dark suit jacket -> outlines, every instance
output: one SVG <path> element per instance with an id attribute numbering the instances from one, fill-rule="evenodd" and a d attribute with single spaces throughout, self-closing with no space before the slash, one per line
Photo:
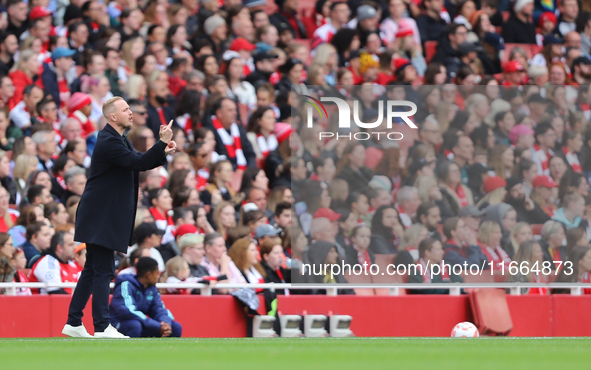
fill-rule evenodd
<path id="1" fill-rule="evenodd" d="M 108 124 L 99 132 L 95 148 L 93 152 L 89 176 L 77 210 L 75 234 L 75 241 L 97 244 L 107 248 L 126 253 L 128 246 L 132 244 L 132 236 L 138 196 L 137 191 L 139 184 L 139 171 L 145 171 L 164 164 L 166 160 L 165 148 L 166 144 L 160 140 L 144 154 L 132 150 L 131 144 L 126 137 L 127 146 L 123 139 L 113 127 Z"/>
<path id="2" fill-rule="evenodd" d="M 246 135 L 246 129 L 238 123 L 243 153 L 247 162 L 247 167 L 256 167 L 256 154 L 255 154 L 251 144 Z M 212 130 L 214 134 L 216 141 L 215 151 L 220 155 L 224 155 L 232 164 L 235 171 L 237 168 L 237 163 L 236 158 L 229 158 L 228 153 L 225 146 L 222 141 L 222 140 L 217 131 L 212 124 L 209 122 L 203 125 Z"/>
<path id="3" fill-rule="evenodd" d="M 159 114 L 156 108 L 149 104 L 148 103 L 147 108 L 148 117 L 146 122 L 146 126 L 152 130 L 155 138 L 159 138 L 159 134 L 160 126 L 162 125 Z M 178 126 L 175 119 L 175 116 L 172 109 L 166 105 L 162 107 L 164 113 L 166 125 L 171 120 L 173 120 L 173 126 Z"/>

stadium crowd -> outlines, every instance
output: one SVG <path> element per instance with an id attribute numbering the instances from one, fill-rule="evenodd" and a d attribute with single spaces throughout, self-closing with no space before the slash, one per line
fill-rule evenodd
<path id="1" fill-rule="evenodd" d="M 428 269 L 441 263 L 484 265 L 496 271 L 514 261 L 540 265 L 537 270 L 498 278 L 523 282 L 566 281 L 591 283 L 591 197 L 588 190 L 591 173 L 591 58 L 591 4 L 575 0 L 365 0 L 301 2 L 294 0 L 183 0 L 179 2 L 123 0 L 102 1 L 10 0 L 3 2 L 0 27 L 0 281 L 76 282 L 85 260 L 85 245 L 74 242 L 76 210 L 88 176 L 92 176 L 91 158 L 98 131 L 106 125 L 101 105 L 112 96 L 124 96 L 133 112 L 133 127 L 127 135 L 136 151 L 144 152 L 157 141 L 160 126 L 172 120 L 178 152 L 169 156 L 167 165 L 141 174 L 133 247 L 117 257 L 118 274 L 134 274 L 137 261 L 146 256 L 155 259 L 163 282 L 251 283 L 266 282 L 346 282 L 342 274 L 302 275 L 303 264 L 374 263 L 379 255 L 389 256 L 396 265 L 420 264 Z M 411 129 L 396 121 L 390 131 L 404 133 L 404 140 L 393 141 L 370 134 L 370 140 L 345 139 L 360 132 L 359 126 L 338 127 L 338 113 L 316 120 L 313 128 L 304 125 L 311 113 L 302 96 L 339 98 L 359 102 L 358 117 L 362 122 L 375 122 L 386 100 L 411 100 L 420 108 L 412 118 L 419 129 Z M 444 270 L 439 274 L 411 274 L 401 279 L 415 283 L 457 281 L 463 279 Z M 38 292 L 23 288 L 13 294 L 70 293 L 69 289 L 49 288 Z M 322 128 L 342 137 L 318 140 Z M 191 289 L 167 289 L 166 294 L 191 294 Z M 572 262 L 573 272 L 559 267 L 558 262 Z M 547 289 L 529 289 L 530 294 L 548 294 Z M 552 271 L 540 268 L 547 261 Z"/>

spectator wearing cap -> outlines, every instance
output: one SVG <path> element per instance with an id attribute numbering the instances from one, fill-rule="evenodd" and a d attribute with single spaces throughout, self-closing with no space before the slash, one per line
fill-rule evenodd
<path id="1" fill-rule="evenodd" d="M 313 49 L 322 43 L 330 43 L 334 35 L 341 29 L 347 27 L 347 23 L 349 20 L 350 14 L 350 10 L 347 2 L 333 2 L 330 6 L 330 18 L 328 18 L 326 23 L 316 29 L 313 34 L 311 48 Z"/>
<path id="2" fill-rule="evenodd" d="M 137 248 L 145 248 L 149 249 L 151 258 L 155 259 L 158 263 L 158 268 L 160 272 L 165 272 L 165 264 L 161 254 L 160 253 L 157 248 L 161 245 L 162 237 L 164 234 L 164 230 L 159 229 L 154 222 L 143 222 L 134 229 L 133 236 L 134 243 L 128 250 L 128 255 L 132 253 Z"/>
<path id="3" fill-rule="evenodd" d="M 379 21 L 378 17 L 378 13 L 375 5 L 364 4 L 357 8 L 357 13 L 356 18 L 352 19 L 347 25 L 351 28 L 356 28 L 359 34 L 360 40 L 366 40 L 369 34 L 375 32 L 379 31 L 377 27 Z"/>
<path id="4" fill-rule="evenodd" d="M 447 21 L 441 17 L 441 14 L 444 9 L 443 6 L 443 1 L 439 0 L 424 0 L 423 3 L 427 11 L 417 17 L 417 24 L 423 45 L 427 41 L 439 41 L 444 34 L 448 25 Z"/>
<path id="5" fill-rule="evenodd" d="M 21 39 L 25 39 L 31 36 L 41 39 L 42 45 L 41 54 L 47 54 L 49 45 L 49 35 L 56 35 L 52 25 L 52 12 L 43 6 L 34 6 L 29 13 L 29 29 L 21 35 Z M 45 59 L 48 55 L 46 55 L 41 59 Z"/>
<path id="6" fill-rule="evenodd" d="M 543 46 L 544 38 L 548 35 L 553 33 L 557 25 L 557 21 L 556 16 L 552 11 L 546 11 L 541 14 L 538 20 L 538 27 L 539 33 L 536 34 L 536 38 L 538 46 Z"/>
<path id="7" fill-rule="evenodd" d="M 297 12 L 297 0 L 278 0 L 277 3 L 279 10 L 269 17 L 270 22 L 276 26 L 279 31 L 283 29 L 288 29 L 291 31 L 293 38 L 299 38 L 304 39 L 308 38 L 307 32 L 305 27 Z"/>
<path id="8" fill-rule="evenodd" d="M 269 224 L 263 224 L 265 225 L 260 225 L 255 229 L 254 236 L 254 240 L 256 241 L 258 248 L 267 240 L 274 240 L 278 238 L 282 231 Z"/>
<path id="9" fill-rule="evenodd" d="M 53 64 L 44 63 L 43 66 L 41 76 L 35 83 L 51 95 L 58 106 L 62 109 L 68 106 L 71 95 L 69 84 L 66 74 L 73 67 L 73 61 L 72 57 L 77 53 L 73 50 L 62 47 L 57 47 L 52 53 L 52 58 Z"/>
<path id="10" fill-rule="evenodd" d="M 504 77 L 502 84 L 504 86 L 513 86 L 522 85 L 525 69 L 518 61 L 513 60 L 506 63 L 504 69 L 503 73 Z"/>
<path id="11" fill-rule="evenodd" d="M 21 36 L 28 28 L 27 22 L 28 14 L 28 10 L 27 3 L 22 0 L 12 0 L 7 2 L 8 25 L 6 28 L 6 32 L 14 35 L 19 40 Z"/>
<path id="12" fill-rule="evenodd" d="M 586 56 L 582 56 L 575 59 L 572 64 L 570 69 L 572 73 L 572 78 L 573 82 L 575 82 L 580 85 L 589 85 L 591 82 L 591 59 Z"/>
<path id="13" fill-rule="evenodd" d="M 416 80 L 418 72 L 415 66 L 411 62 L 411 61 L 405 58 L 395 58 L 393 61 L 393 67 L 395 75 L 397 81 L 403 84 L 408 85 L 412 84 Z"/>
<path id="14" fill-rule="evenodd" d="M 558 184 L 549 176 L 543 175 L 537 175 L 532 182 L 533 189 L 531 194 L 531 198 L 541 210 L 545 212 L 547 216 L 551 218 L 556 210 L 556 206 L 552 201 L 552 189 L 558 188 Z"/>
<path id="15" fill-rule="evenodd" d="M 555 34 L 549 34 L 544 37 L 543 48 L 540 53 L 536 54 L 530 61 L 530 65 L 542 65 L 548 67 L 554 63 L 565 63 L 566 61 L 563 53 L 564 39 Z"/>
<path id="16" fill-rule="evenodd" d="M 89 118 L 92 112 L 92 98 L 87 94 L 78 92 L 73 94 L 67 103 L 68 117 L 78 121 L 82 130 L 81 133 L 81 137 L 85 138 L 97 129 L 96 123 L 91 121 Z"/>
<path id="17" fill-rule="evenodd" d="M 250 73 L 246 76 L 245 80 L 251 84 L 256 88 L 261 85 L 269 81 L 274 71 L 273 60 L 279 57 L 275 54 L 263 51 L 258 53 L 254 55 L 253 60 L 255 65 L 255 69 Z"/>
<path id="18" fill-rule="evenodd" d="M 560 14 L 557 20 L 557 25 L 555 31 L 559 35 L 564 37 L 568 33 L 576 30 L 577 27 L 576 22 L 579 15 L 579 6 L 577 0 L 562 0 L 559 7 Z"/>
<path id="19" fill-rule="evenodd" d="M 239 56 L 243 64 L 243 72 L 241 76 L 242 77 L 248 76 L 255 68 L 252 53 L 257 47 L 247 39 L 243 37 L 236 37 L 232 42 L 229 47 L 228 51 L 224 54 L 225 60 L 229 60 L 232 57 Z M 224 73 L 224 69 L 219 72 Z"/>
<path id="20" fill-rule="evenodd" d="M 484 52 L 478 55 L 485 55 L 491 63 L 483 63 L 484 72 L 487 74 L 493 74 L 502 73 L 500 54 L 501 51 L 505 50 L 505 46 L 503 38 L 499 34 L 495 32 L 486 32 L 481 40 Z"/>
<path id="21" fill-rule="evenodd" d="M 514 5 L 513 10 L 508 20 L 502 25 L 502 35 L 506 43 L 536 44 L 535 25 L 530 20 L 533 14 L 534 6 L 534 0 L 517 0 Z"/>
<path id="22" fill-rule="evenodd" d="M 18 40 L 14 34 L 10 34 L 6 32 L 0 32 L 0 74 L 7 76 L 14 65 L 14 56 L 19 49 L 19 45 Z"/>
<path id="23" fill-rule="evenodd" d="M 543 224 L 551 218 L 530 198 L 525 196 L 522 181 L 519 179 L 512 177 L 507 180 L 507 184 L 506 186 L 507 194 L 505 198 L 505 202 L 513 207 L 517 213 L 517 222 L 526 222 L 530 224 Z"/>
<path id="24" fill-rule="evenodd" d="M 481 219 L 484 215 L 486 211 L 479 210 L 475 205 L 470 205 L 460 209 L 458 216 L 463 220 L 467 228 L 471 229 L 475 233 L 477 233 L 479 228 Z"/>
<path id="25" fill-rule="evenodd" d="M 203 38 L 208 41 L 212 47 L 214 56 L 218 59 L 220 59 L 227 48 L 226 41 L 228 37 L 228 30 L 226 22 L 220 15 L 215 14 L 207 18 L 203 24 L 204 35 L 198 37 L 193 41 L 193 45 L 197 41 Z"/>
<path id="26" fill-rule="evenodd" d="M 482 186 L 485 196 L 480 200 L 476 206 L 481 210 L 486 208 L 491 205 L 495 205 L 501 203 L 505 198 L 507 192 L 505 188 L 507 184 L 503 178 L 499 176 L 488 176 L 483 182 Z"/>
<path id="27" fill-rule="evenodd" d="M 460 58 L 459 47 L 460 45 L 466 42 L 468 31 L 465 25 L 457 23 L 452 23 L 446 30 L 446 36 L 442 37 L 437 46 L 437 50 L 431 61 L 441 63 L 446 67 L 455 61 Z M 448 70 L 448 75 L 455 78 L 455 75 L 451 75 Z M 458 71 L 459 67 L 455 69 Z"/>
<path id="28" fill-rule="evenodd" d="M 376 81 L 378 76 L 380 63 L 374 58 L 373 54 L 362 52 L 359 58 L 359 74 L 361 78 L 363 83 L 372 83 Z"/>

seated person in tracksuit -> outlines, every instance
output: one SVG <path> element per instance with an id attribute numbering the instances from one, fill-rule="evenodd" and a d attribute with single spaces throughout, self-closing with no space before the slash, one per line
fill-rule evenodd
<path id="1" fill-rule="evenodd" d="M 140 257 L 135 265 L 137 275 L 131 274 L 120 275 L 116 278 L 114 294 L 109 309 L 111 324 L 120 332 L 130 337 L 180 337 L 182 329 L 180 324 L 175 321 L 170 311 L 165 308 L 155 284 L 158 282 L 159 276 L 158 263 L 150 257 Z"/>

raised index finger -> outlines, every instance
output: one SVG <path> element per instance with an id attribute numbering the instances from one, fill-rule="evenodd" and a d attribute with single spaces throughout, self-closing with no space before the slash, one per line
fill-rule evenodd
<path id="1" fill-rule="evenodd" d="M 169 128 L 170 129 L 172 125 L 173 121 L 174 120 L 170 120 L 169 125 L 168 123 L 167 128 Z"/>

